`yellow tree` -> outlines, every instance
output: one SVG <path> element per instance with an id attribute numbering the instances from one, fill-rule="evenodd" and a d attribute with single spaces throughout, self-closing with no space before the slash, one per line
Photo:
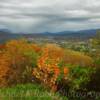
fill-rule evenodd
<path id="1" fill-rule="evenodd" d="M 31 72 L 32 74 L 32 69 L 35 65 L 36 66 L 37 57 L 38 55 L 36 51 L 37 50 L 37 46 L 34 44 L 28 43 L 27 40 L 21 39 L 23 40 L 12 40 L 6 43 L 5 48 L 5 50 L 0 58 L 1 62 L 0 60 L 0 83 L 1 81 L 0 85 L 1 85 L 3 81 L 3 85 L 4 84 L 4 80 L 6 84 L 11 85 L 9 84 L 14 84 L 23 82 L 27 82 L 31 81 L 31 76 L 32 78 Z"/>

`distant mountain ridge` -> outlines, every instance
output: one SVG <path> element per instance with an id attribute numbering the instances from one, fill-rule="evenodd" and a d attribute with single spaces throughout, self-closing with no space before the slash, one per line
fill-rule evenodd
<path id="1" fill-rule="evenodd" d="M 19 35 L 17 34 L 13 34 L 10 30 L 6 29 L 0 29 L 0 43 L 7 41 L 7 40 L 19 38 Z"/>
<path id="2" fill-rule="evenodd" d="M 8 33 L 6 34 L 11 33 L 11 31 L 7 29 L 0 29 L 0 33 L 6 33 L 4 34 Z"/>
<path id="3" fill-rule="evenodd" d="M 64 34 L 77 33 L 90 33 L 95 34 L 97 30 L 100 30 L 100 29 L 87 29 L 89 30 L 85 30 L 73 31 L 66 31 L 56 32 L 52 33 L 48 32 L 42 33 L 45 34 Z"/>
<path id="4" fill-rule="evenodd" d="M 40 37 L 38 38 L 43 37 L 43 38 L 46 37 L 53 37 L 55 39 L 88 39 L 94 37 L 96 35 L 96 31 L 100 29 L 91 29 L 87 30 L 73 31 L 65 31 L 52 33 L 50 32 L 38 33 L 34 33 L 28 34 L 30 33 L 24 34 L 25 33 L 21 34 L 22 33 L 18 34 L 20 33 L 14 33 L 7 29 L 0 29 L 0 42 L 5 41 L 10 39 L 14 39 L 22 37 L 29 38 L 36 38 Z"/>

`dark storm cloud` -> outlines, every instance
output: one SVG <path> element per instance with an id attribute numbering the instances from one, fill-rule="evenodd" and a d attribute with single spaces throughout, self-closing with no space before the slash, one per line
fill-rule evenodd
<path id="1" fill-rule="evenodd" d="M 41 32 L 48 31 L 53 32 L 55 31 L 70 30 L 84 29 L 91 28 L 97 28 L 100 24 L 100 0 L 0 0 L 0 28 L 7 28 L 12 30 L 16 32 Z"/>

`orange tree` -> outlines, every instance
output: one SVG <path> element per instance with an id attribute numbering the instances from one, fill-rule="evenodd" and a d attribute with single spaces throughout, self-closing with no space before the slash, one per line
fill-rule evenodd
<path id="1" fill-rule="evenodd" d="M 62 79 L 67 79 L 66 77 L 69 71 L 70 70 L 66 67 L 62 66 L 60 68 L 59 63 L 60 63 L 62 58 L 64 55 L 64 50 L 58 46 L 53 44 L 47 44 L 44 48 L 43 46 L 42 53 L 42 54 L 38 60 L 37 65 L 39 66 L 33 69 L 33 76 L 37 78 L 41 83 L 50 88 L 54 91 L 58 90 L 57 89 L 57 82 Z"/>
<path id="2" fill-rule="evenodd" d="M 2 52 L 2 56 L 0 56 L 0 86 L 4 85 L 5 86 L 18 83 L 29 82 L 31 81 L 31 77 L 32 69 L 34 66 L 37 66 L 37 60 L 39 49 L 40 48 L 36 45 L 32 43 L 28 43 L 27 40 L 23 39 L 21 40 L 12 40 L 6 43 L 4 52 Z"/>

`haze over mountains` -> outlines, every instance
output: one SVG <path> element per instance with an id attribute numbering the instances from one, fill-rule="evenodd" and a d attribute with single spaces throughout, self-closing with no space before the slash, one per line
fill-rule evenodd
<path id="1" fill-rule="evenodd" d="M 56 39 L 67 39 L 65 40 L 70 39 L 84 39 L 82 40 L 87 39 L 94 37 L 96 33 L 97 30 L 100 30 L 98 29 L 91 29 L 87 30 L 73 31 L 65 31 L 53 33 L 48 32 L 40 33 L 12 33 L 10 30 L 6 29 L 0 29 L 0 42 L 2 42 L 10 39 L 23 38 L 21 37 L 30 38 L 45 38 L 49 37 L 47 38 L 52 37 Z"/>

